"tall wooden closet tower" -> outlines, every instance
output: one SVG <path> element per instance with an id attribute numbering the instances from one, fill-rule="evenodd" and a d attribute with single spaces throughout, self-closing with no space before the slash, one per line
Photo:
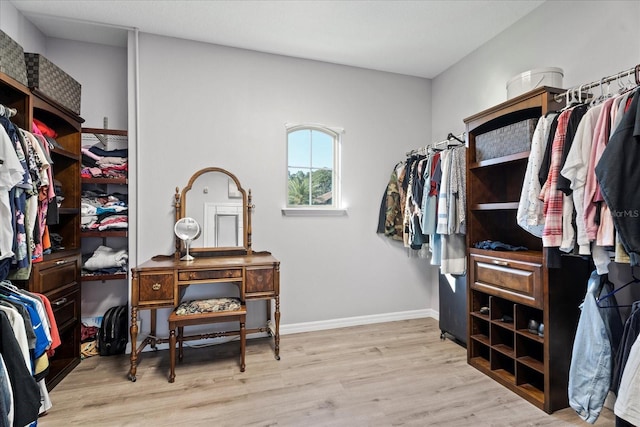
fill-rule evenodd
<path id="1" fill-rule="evenodd" d="M 584 295 L 589 274 L 589 262 L 583 258 L 570 255 L 561 256 L 561 268 L 549 268 L 548 252 L 542 248 L 542 241 L 521 228 L 515 220 L 529 154 L 528 148 L 504 150 L 511 154 L 500 154 L 499 150 L 491 156 L 480 158 L 477 154 L 476 140 L 480 135 L 530 119 L 538 118 L 550 111 L 557 110 L 565 105 L 554 101 L 554 95 L 565 92 L 559 89 L 541 87 L 502 103 L 465 119 L 469 145 L 467 153 L 468 283 L 468 363 L 548 413 L 568 406 L 567 387 L 572 345 L 579 315 L 579 305 Z M 527 251 L 507 252 L 474 248 L 474 243 L 486 240 L 499 241 L 513 245 L 528 247 Z M 532 333 L 527 328 L 530 319 L 544 324 L 544 334 Z"/>
<path id="2" fill-rule="evenodd" d="M 0 73 L 0 104 L 17 110 L 17 114 L 10 119 L 15 125 L 26 130 L 32 130 L 32 119 L 37 118 L 53 129 L 58 135 L 55 139 L 58 145 L 50 149 L 53 162 L 54 179 L 58 181 L 64 197 L 58 210 L 57 220 L 48 225 L 51 234 L 61 239 L 59 248 L 44 256 L 42 261 L 33 264 L 29 279 L 22 282 L 14 281 L 27 290 L 46 295 L 51 302 L 56 322 L 60 333 L 62 344 L 49 359 L 49 373 L 46 379 L 47 387 L 51 389 L 80 362 L 80 305 L 81 301 L 80 274 L 81 263 L 80 250 L 80 228 L 81 222 L 80 199 L 80 178 L 81 160 L 80 147 L 82 118 L 37 90 L 32 91 L 26 86 L 4 73 Z"/>

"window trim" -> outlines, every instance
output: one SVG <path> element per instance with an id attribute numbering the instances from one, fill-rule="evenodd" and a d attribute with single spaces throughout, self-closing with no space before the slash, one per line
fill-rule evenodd
<path id="1" fill-rule="evenodd" d="M 305 123 L 293 124 L 285 123 L 287 145 L 286 156 L 286 166 L 285 173 L 287 173 L 285 183 L 286 187 L 285 196 L 285 205 L 282 209 L 283 216 L 342 216 L 347 214 L 347 209 L 342 206 L 342 176 L 341 161 L 342 135 L 345 133 L 343 128 L 324 125 L 316 123 Z M 288 171 L 289 163 L 288 134 L 300 130 L 314 130 L 328 134 L 334 138 L 334 154 L 333 159 L 334 177 L 335 181 L 332 190 L 333 203 L 331 206 L 323 205 L 317 205 L 296 207 L 288 205 Z"/>

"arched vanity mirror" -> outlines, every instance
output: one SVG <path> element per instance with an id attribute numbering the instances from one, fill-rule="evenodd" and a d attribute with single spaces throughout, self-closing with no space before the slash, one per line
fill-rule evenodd
<path id="1" fill-rule="evenodd" d="M 176 223 L 184 218 L 193 218 L 199 225 L 201 229 L 199 237 L 191 241 L 189 250 L 192 257 L 235 255 L 251 254 L 251 192 L 244 189 L 235 175 L 225 169 L 214 167 L 209 167 L 200 170 L 193 174 L 186 185 L 181 191 L 176 187 L 175 202 L 175 215 Z M 186 253 L 186 246 L 180 239 L 176 238 L 176 258 L 180 257 Z"/>

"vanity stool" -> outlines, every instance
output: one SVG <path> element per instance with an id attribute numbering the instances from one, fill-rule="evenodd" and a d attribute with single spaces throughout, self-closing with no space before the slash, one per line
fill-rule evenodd
<path id="1" fill-rule="evenodd" d="M 245 372 L 246 324 L 246 305 L 239 298 L 216 298 L 211 299 L 182 302 L 168 317 L 169 331 L 170 369 L 169 382 L 173 383 L 175 379 L 176 341 L 178 344 L 179 360 L 183 360 L 183 342 L 185 338 L 192 339 L 200 339 L 231 335 L 235 333 L 221 332 L 184 337 L 184 326 L 190 326 L 217 323 L 238 321 L 240 325 L 239 333 L 240 339 L 240 371 Z M 176 327 L 179 331 L 176 337 Z"/>

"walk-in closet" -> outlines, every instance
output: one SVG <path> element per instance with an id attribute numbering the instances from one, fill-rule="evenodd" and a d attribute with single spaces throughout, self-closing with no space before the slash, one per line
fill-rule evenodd
<path id="1" fill-rule="evenodd" d="M 640 167 L 640 1 L 536 0 L 382 1 L 266 0 L 228 1 L 0 0 L 0 426 L 132 425 L 425 426 L 640 426 Z"/>

